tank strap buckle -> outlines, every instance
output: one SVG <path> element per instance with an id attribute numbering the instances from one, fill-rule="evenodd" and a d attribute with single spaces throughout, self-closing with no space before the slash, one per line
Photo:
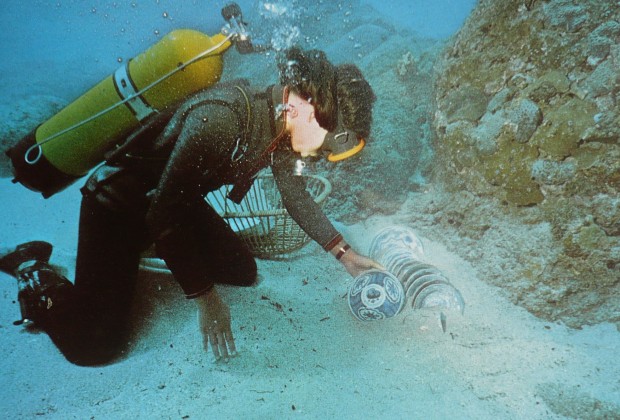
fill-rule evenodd
<path id="1" fill-rule="evenodd" d="M 113 75 L 114 85 L 119 95 L 123 100 L 125 104 L 136 117 L 141 122 L 156 112 L 148 103 L 143 96 L 138 94 L 138 90 L 129 74 L 129 62 L 116 70 Z"/>

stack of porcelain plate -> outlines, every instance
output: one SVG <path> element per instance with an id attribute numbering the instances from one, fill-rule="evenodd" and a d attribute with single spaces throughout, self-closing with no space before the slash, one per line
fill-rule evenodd
<path id="1" fill-rule="evenodd" d="M 464 301 L 460 292 L 453 286 L 449 280 L 437 267 L 424 262 L 424 246 L 413 230 L 407 227 L 399 226 L 391 226 L 380 231 L 373 240 L 370 250 L 370 256 L 379 262 L 391 273 L 400 280 L 406 295 L 406 299 L 414 309 L 437 307 L 444 309 L 456 309 L 462 313 L 464 309 Z"/>
<path id="2" fill-rule="evenodd" d="M 392 317 L 398 314 L 403 308 L 405 301 L 405 296 L 403 288 L 399 280 L 390 273 L 382 270 L 369 270 L 356 277 L 349 291 L 348 298 L 350 310 L 356 318 L 362 321 L 370 321 L 379 320 Z"/>
<path id="3" fill-rule="evenodd" d="M 461 294 L 437 267 L 424 262 L 424 245 L 411 228 L 400 226 L 391 226 L 380 231 L 371 242 L 370 256 L 384 266 L 387 271 L 374 270 L 356 277 L 349 293 L 349 304 L 354 315 L 361 320 L 371 320 L 387 318 L 395 315 L 404 307 L 406 301 L 414 309 L 426 309 L 453 310 L 463 313 L 465 304 Z M 379 289 L 389 286 L 391 293 L 381 293 Z M 393 280 L 398 281 L 398 286 L 393 285 Z M 396 298 L 390 300 L 391 295 Z"/>

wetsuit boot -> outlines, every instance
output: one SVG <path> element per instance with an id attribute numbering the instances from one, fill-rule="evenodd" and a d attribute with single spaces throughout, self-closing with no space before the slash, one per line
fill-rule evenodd
<path id="1" fill-rule="evenodd" d="M 56 310 L 58 305 L 62 306 L 62 302 L 68 299 L 73 285 L 69 280 L 58 274 L 48 262 L 52 251 L 52 245 L 46 242 L 34 241 L 20 245 L 12 252 L 0 258 L 0 270 L 15 277 L 18 283 L 18 298 L 22 319 L 14 324 L 31 323 L 38 327 L 45 327 L 49 320 L 51 311 Z"/>

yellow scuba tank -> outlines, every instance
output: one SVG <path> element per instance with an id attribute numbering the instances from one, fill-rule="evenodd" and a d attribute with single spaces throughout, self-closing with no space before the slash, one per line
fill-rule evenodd
<path id="1" fill-rule="evenodd" d="M 104 155 L 140 126 L 142 121 L 182 100 L 189 95 L 213 85 L 220 79 L 223 69 L 222 55 L 231 45 L 232 35 L 217 34 L 211 37 L 196 30 L 181 29 L 172 32 L 141 54 L 134 58 L 26 136 L 7 152 L 12 161 L 15 175 L 14 182 L 19 182 L 31 189 L 42 193 L 46 198 L 66 187 L 104 160 Z"/>

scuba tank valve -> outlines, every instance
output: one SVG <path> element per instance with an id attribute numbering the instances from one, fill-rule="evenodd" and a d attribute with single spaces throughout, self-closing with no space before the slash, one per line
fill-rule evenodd
<path id="1" fill-rule="evenodd" d="M 233 34 L 233 41 L 239 53 L 243 54 L 266 51 L 269 47 L 259 42 L 253 42 L 247 28 L 247 24 L 243 19 L 241 9 L 237 3 L 230 3 L 222 9 L 222 16 L 228 23 L 222 30 L 223 34 L 227 35 L 231 33 Z"/>

